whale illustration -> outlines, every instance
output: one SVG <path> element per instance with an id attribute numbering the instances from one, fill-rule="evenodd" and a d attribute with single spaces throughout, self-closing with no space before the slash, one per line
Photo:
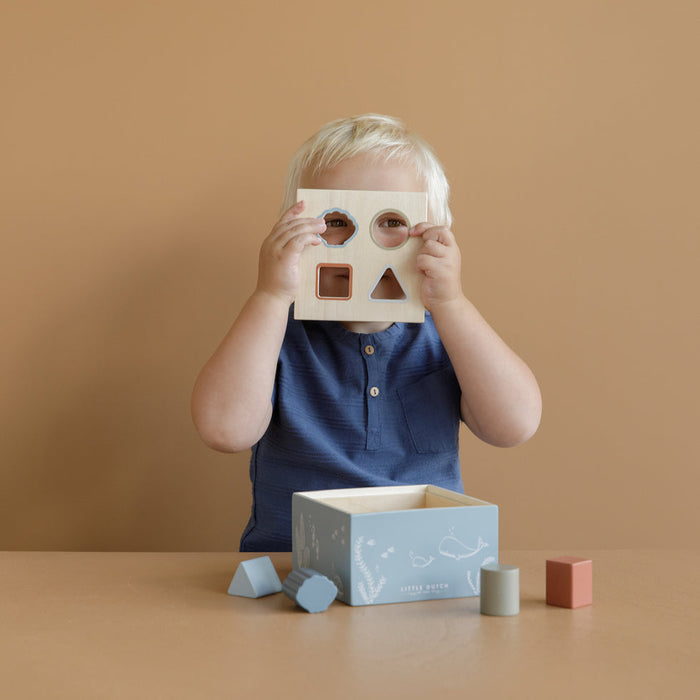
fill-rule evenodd
<path id="1" fill-rule="evenodd" d="M 424 568 L 430 565 L 434 560 L 434 558 L 431 554 L 428 559 L 419 555 L 415 555 L 413 552 L 408 552 L 412 562 L 412 566 L 418 568 Z"/>
<path id="2" fill-rule="evenodd" d="M 449 535 L 442 539 L 439 546 L 439 552 L 441 555 L 459 560 L 473 556 L 483 549 L 489 546 L 480 536 L 476 548 L 468 547 L 458 539 L 453 536 Z"/>

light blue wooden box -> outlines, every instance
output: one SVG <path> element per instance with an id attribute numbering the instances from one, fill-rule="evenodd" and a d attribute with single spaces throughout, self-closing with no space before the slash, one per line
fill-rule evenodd
<path id="1" fill-rule="evenodd" d="M 430 485 L 298 492 L 292 495 L 293 531 L 293 566 L 311 568 L 327 576 L 338 588 L 338 599 L 351 605 L 366 605 L 479 595 L 480 569 L 485 564 L 498 562 L 498 507 L 482 500 Z"/>

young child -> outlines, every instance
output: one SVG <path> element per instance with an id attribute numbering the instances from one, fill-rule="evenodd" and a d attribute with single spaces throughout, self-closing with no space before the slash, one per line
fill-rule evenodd
<path id="1" fill-rule="evenodd" d="M 516 446 L 532 436 L 540 423 L 541 396 L 533 373 L 495 333 L 462 292 L 460 252 L 450 228 L 449 187 L 442 168 L 429 146 L 394 118 L 370 114 L 331 122 L 305 143 L 293 157 L 288 172 L 283 214 L 261 246 L 257 286 L 233 325 L 196 380 L 192 400 L 193 420 L 204 442 L 218 451 L 238 452 L 252 447 L 250 470 L 253 493 L 252 515 L 241 539 L 241 551 L 291 551 L 291 496 L 294 491 L 386 485 L 430 483 L 463 492 L 458 449 L 459 418 L 481 439 L 496 446 Z M 423 276 L 422 301 L 427 311 L 424 323 L 294 321 L 291 307 L 299 286 L 298 263 L 304 248 L 321 244 L 327 227 L 324 220 L 304 217 L 304 202 L 296 202 L 296 188 L 409 191 L 428 192 L 428 222 L 417 223 L 408 234 L 423 239 L 416 263 Z"/>

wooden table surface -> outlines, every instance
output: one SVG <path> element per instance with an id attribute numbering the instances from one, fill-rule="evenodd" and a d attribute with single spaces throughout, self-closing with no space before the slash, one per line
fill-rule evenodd
<path id="1" fill-rule="evenodd" d="M 353 608 L 337 601 L 324 613 L 307 614 L 281 593 L 256 600 L 229 596 L 225 593 L 239 562 L 259 555 L 232 553 L 72 553 L 0 552 L 0 695 L 4 698 L 265 698 L 279 696 L 298 698 L 492 698 L 700 698 L 700 551 L 620 551 L 501 551 L 499 561 L 520 566 L 521 613 L 513 618 L 481 616 L 478 597 Z M 594 604 L 573 611 L 545 605 L 544 560 L 564 553 L 593 559 Z M 291 571 L 291 554 L 272 554 L 281 581 Z"/>

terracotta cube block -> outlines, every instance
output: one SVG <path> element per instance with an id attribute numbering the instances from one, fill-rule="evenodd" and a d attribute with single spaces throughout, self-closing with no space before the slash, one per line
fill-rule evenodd
<path id="1" fill-rule="evenodd" d="M 550 605 L 569 608 L 578 608 L 592 604 L 592 561 L 588 559 L 566 556 L 546 560 L 546 603 Z"/>

